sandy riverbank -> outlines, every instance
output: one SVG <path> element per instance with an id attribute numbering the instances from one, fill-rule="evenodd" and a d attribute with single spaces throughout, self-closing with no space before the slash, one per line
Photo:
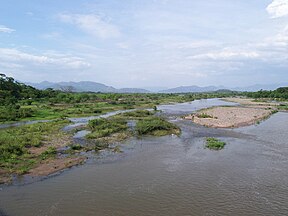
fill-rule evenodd
<path id="1" fill-rule="evenodd" d="M 185 119 L 194 121 L 194 123 L 209 127 L 220 128 L 233 128 L 250 125 L 254 124 L 270 116 L 273 112 L 272 110 L 256 108 L 252 107 L 214 107 L 207 109 L 198 111 L 198 112 L 185 117 Z"/>
<path id="2" fill-rule="evenodd" d="M 254 99 L 248 98 L 244 98 L 237 97 L 233 98 L 227 98 L 221 99 L 225 101 L 239 103 L 241 105 L 246 107 L 261 108 L 265 109 L 266 108 L 274 108 L 274 107 L 279 105 L 279 103 L 274 102 L 276 103 L 262 101 L 258 101 Z"/>

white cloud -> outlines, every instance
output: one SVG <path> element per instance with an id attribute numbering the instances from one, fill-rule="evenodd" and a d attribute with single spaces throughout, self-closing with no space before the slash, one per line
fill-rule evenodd
<path id="1" fill-rule="evenodd" d="M 3 25 L 0 25 L 0 32 L 9 33 L 11 33 L 15 31 L 16 30 L 7 27 Z"/>
<path id="2" fill-rule="evenodd" d="M 270 46 L 270 47 L 275 49 L 276 48 L 282 48 L 286 50 L 287 53 L 288 43 L 288 24 L 284 29 L 274 36 L 272 37 L 267 38 L 264 42 L 264 46 Z"/>
<path id="3" fill-rule="evenodd" d="M 286 16 L 288 15 L 288 0 L 273 0 L 273 2 L 269 5 L 268 5 L 266 9 L 269 14 L 270 14 L 271 18 L 277 18 L 281 17 Z"/>
<path id="4" fill-rule="evenodd" d="M 252 49 L 256 50 L 261 53 L 262 59 L 265 59 L 266 61 L 275 62 L 286 62 L 287 64 L 288 54 L 288 25 L 281 30 L 279 30 L 276 34 L 266 38 L 259 42 L 248 45 L 250 49 Z"/>
<path id="5" fill-rule="evenodd" d="M 223 49 L 222 51 L 216 52 L 210 52 L 202 54 L 190 56 L 186 57 L 189 59 L 203 59 L 220 60 L 237 60 L 250 59 L 254 59 L 259 57 L 261 55 L 255 51 L 236 51 L 229 49 Z"/>
<path id="6" fill-rule="evenodd" d="M 23 67 L 27 65 L 31 65 L 42 66 L 46 67 L 47 66 L 51 66 L 59 68 L 72 69 L 81 69 L 85 68 L 90 67 L 90 64 L 86 62 L 81 58 L 67 55 L 38 55 L 32 54 L 25 52 L 20 51 L 16 49 L 4 48 L 0 48 L 0 61 L 5 64 L 8 65 L 12 63 L 12 64 L 23 65 Z"/>
<path id="7" fill-rule="evenodd" d="M 83 31 L 87 33 L 102 39 L 115 38 L 120 36 L 121 34 L 118 28 L 114 25 L 108 22 L 103 21 L 99 16 L 91 14 L 61 14 L 60 13 L 59 18 L 62 22 L 71 24 L 76 26 Z"/>

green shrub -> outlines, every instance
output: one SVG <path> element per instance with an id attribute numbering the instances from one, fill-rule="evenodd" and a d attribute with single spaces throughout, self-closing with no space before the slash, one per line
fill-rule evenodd
<path id="1" fill-rule="evenodd" d="M 114 133 L 115 133 L 127 130 L 128 129 L 127 122 L 123 120 L 119 119 L 108 119 L 100 118 L 98 119 L 90 120 L 88 124 L 89 128 L 92 130 L 92 133 L 86 135 L 86 138 L 91 139 L 95 139 L 108 136 Z"/>
<path id="2" fill-rule="evenodd" d="M 136 125 L 136 131 L 138 135 L 143 135 L 147 134 L 160 135 L 158 136 L 165 135 L 175 132 L 180 131 L 180 130 L 178 127 L 171 123 L 161 118 L 155 117 L 151 117 L 153 118 L 142 119 L 144 120 L 139 120 Z"/>
<path id="3" fill-rule="evenodd" d="M 71 149 L 73 150 L 77 150 L 75 151 L 80 150 L 83 148 L 80 144 L 79 144 L 75 144 L 71 145 Z"/>
<path id="4" fill-rule="evenodd" d="M 223 149 L 226 144 L 226 143 L 219 140 L 215 138 L 209 137 L 210 138 L 206 138 L 206 148 L 208 148 L 212 150 L 219 150 Z"/>

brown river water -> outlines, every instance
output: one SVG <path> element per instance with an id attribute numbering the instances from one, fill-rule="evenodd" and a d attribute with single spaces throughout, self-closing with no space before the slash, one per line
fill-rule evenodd
<path id="1" fill-rule="evenodd" d="M 188 121 L 182 120 L 176 116 L 205 107 L 221 104 L 228 104 L 217 100 L 203 100 L 179 105 L 160 106 L 164 114 L 167 114 L 171 121 L 179 125 L 182 130 L 182 134 L 179 138 L 174 136 L 133 138 L 122 144 L 123 153 L 115 153 L 103 152 L 93 157 L 84 165 L 73 168 L 51 177 L 28 184 L 17 184 L 10 186 L 0 186 L 0 215 L 22 216 L 41 215 L 77 216 L 82 215 L 144 216 L 149 215 L 166 216 L 179 215 L 208 215 L 246 215 L 288 215 L 288 113 L 279 112 L 260 124 L 236 129 L 213 129 L 195 125 Z M 224 149 L 220 151 L 211 151 L 204 148 L 204 139 L 211 136 L 219 138 L 227 143 Z"/>

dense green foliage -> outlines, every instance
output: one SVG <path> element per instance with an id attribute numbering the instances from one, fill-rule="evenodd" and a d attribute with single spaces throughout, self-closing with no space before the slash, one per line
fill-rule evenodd
<path id="1" fill-rule="evenodd" d="M 206 138 L 206 148 L 208 148 L 212 150 L 219 150 L 223 149 L 226 144 L 226 143 L 219 140 L 215 138 L 209 137 L 210 138 Z"/>
<path id="2" fill-rule="evenodd" d="M 244 93 L 245 96 L 253 98 L 270 98 L 275 99 L 273 98 L 280 99 L 288 99 L 288 87 L 281 87 L 273 91 L 269 91 L 261 90 L 257 92 L 248 92 Z"/>
<path id="3" fill-rule="evenodd" d="M 150 117 L 152 118 L 148 118 L 141 120 L 139 120 L 136 125 L 136 131 L 138 135 L 145 135 L 147 134 L 156 135 L 160 136 L 175 133 L 173 134 L 178 134 L 180 133 L 180 129 L 175 125 L 161 118 L 157 117 Z"/>
<path id="4" fill-rule="evenodd" d="M 122 120 L 112 119 L 108 119 L 100 118 L 98 119 L 90 120 L 88 124 L 89 127 L 92 131 L 93 132 L 85 136 L 90 139 L 95 139 L 109 136 L 110 135 L 119 132 L 124 131 L 128 129 L 127 122 Z"/>
<path id="5" fill-rule="evenodd" d="M 6 105 L 15 104 L 18 100 L 23 99 L 27 99 L 33 96 L 37 97 L 40 91 L 30 86 L 25 85 L 17 82 L 11 77 L 7 77 L 6 75 L 2 74 L 0 74 L 0 105 Z"/>

